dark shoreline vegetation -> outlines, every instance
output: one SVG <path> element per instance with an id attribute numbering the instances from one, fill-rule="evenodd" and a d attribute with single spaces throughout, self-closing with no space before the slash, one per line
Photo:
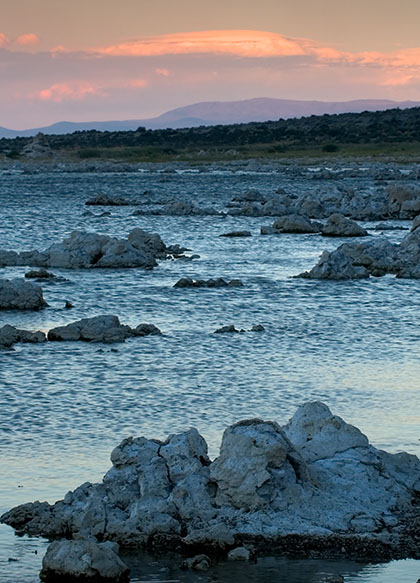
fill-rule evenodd
<path id="1" fill-rule="evenodd" d="M 69 161 L 96 159 L 132 162 L 160 162 L 180 160 L 196 161 L 241 159 L 248 158 L 273 158 L 326 155 L 331 156 L 407 156 L 420 154 L 420 107 L 408 109 L 393 109 L 384 111 L 325 115 L 274 121 L 177 129 L 150 130 L 140 127 L 134 131 L 77 131 L 70 134 L 56 135 L 39 134 L 34 137 L 0 138 L 0 157 L 13 160 L 25 160 L 29 158 L 48 159 L 52 157 Z"/>

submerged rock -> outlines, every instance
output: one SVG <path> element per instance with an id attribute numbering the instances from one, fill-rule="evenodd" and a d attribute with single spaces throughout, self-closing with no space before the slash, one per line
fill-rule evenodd
<path id="1" fill-rule="evenodd" d="M 233 238 L 244 237 L 248 237 L 252 236 L 251 232 L 249 231 L 243 230 L 241 231 L 233 231 L 221 234 L 220 237 L 228 237 Z"/>
<path id="2" fill-rule="evenodd" d="M 197 288 L 209 288 L 232 287 L 242 287 L 243 283 L 239 279 L 235 279 L 228 281 L 222 278 L 211 279 L 207 280 L 194 280 L 191 278 L 182 278 L 176 282 L 173 287 L 180 288 L 192 287 Z"/>
<path id="3" fill-rule="evenodd" d="M 141 336 L 161 334 L 161 332 L 156 326 L 149 324 L 141 324 L 134 329 L 127 325 L 122 325 L 117 316 L 111 315 L 103 315 L 84 319 L 66 325 L 50 329 L 48 333 L 48 341 L 75 341 L 98 342 L 112 343 L 113 342 L 122 342 L 126 339 L 135 336 Z"/>
<path id="4" fill-rule="evenodd" d="M 80 540 L 61 540 L 52 542 L 49 546 L 42 562 L 42 569 L 40 575 L 41 580 L 47 583 L 55 583 L 60 580 L 91 583 L 121 583 L 129 581 L 129 569 L 118 556 L 119 545 L 110 541 L 99 543 L 95 540 Z"/>
<path id="5" fill-rule="evenodd" d="M 18 253 L 9 251 L 0 251 L 0 265 L 30 265 L 40 267 L 57 267 L 74 269 L 95 267 L 106 268 L 138 267 L 150 269 L 157 265 L 157 259 L 166 259 L 171 253 L 171 248 L 166 246 L 158 234 L 147 232 L 139 228 L 130 231 L 127 240 L 83 231 L 73 231 L 70 236 L 59 243 L 55 243 L 41 252 L 35 250 L 27 252 Z"/>
<path id="6" fill-rule="evenodd" d="M 338 237 L 354 237 L 367 236 L 368 232 L 354 221 L 338 213 L 335 213 L 328 218 L 325 224 L 321 228 L 321 233 L 323 236 Z"/>
<path id="7" fill-rule="evenodd" d="M 25 274 L 25 278 L 30 279 L 47 279 L 45 280 L 53 279 L 57 279 L 57 277 L 52 273 L 43 268 L 42 268 L 38 270 L 33 270 L 26 273 Z"/>
<path id="8" fill-rule="evenodd" d="M 270 421 L 251 419 L 234 424 L 224 432 L 219 456 L 213 462 L 208 459 L 206 442 L 195 429 L 169 436 L 165 442 L 143 437 L 126 439 L 111 453 L 112 467 L 99 484 L 85 483 L 53 505 L 37 502 L 16 507 L 3 515 L 0 520 L 14 527 L 20 533 L 56 538 L 66 536 L 95 537 L 99 540 L 111 540 L 128 546 L 144 546 L 158 540 L 161 547 L 207 552 L 210 548 L 230 550 L 246 542 L 258 545 L 263 552 L 270 548 L 301 549 L 316 547 L 319 552 L 346 547 L 348 553 L 364 554 L 381 552 L 386 556 L 420 556 L 414 530 L 408 526 L 420 518 L 416 500 L 420 492 L 420 460 L 406 453 L 392 454 L 374 448 L 359 430 L 331 412 L 324 403 L 313 402 L 302 405 L 284 427 Z"/>
<path id="9" fill-rule="evenodd" d="M 0 309 L 9 310 L 38 310 L 48 305 L 43 298 L 43 292 L 41 287 L 35 284 L 26 281 L 22 279 L 15 279 L 11 280 L 5 279 L 0 279 Z"/>
<path id="10" fill-rule="evenodd" d="M 43 332 L 39 331 L 34 332 L 23 330 L 18 329 L 10 325 L 6 324 L 0 328 L 0 347 L 10 347 L 14 344 L 19 342 L 28 343 L 38 343 L 46 341 L 46 336 Z"/>
<path id="11" fill-rule="evenodd" d="M 137 204 L 134 202 L 132 202 L 122 197 L 118 196 L 113 196 L 102 193 L 99 193 L 94 197 L 86 201 L 84 205 L 99 206 L 127 206 Z"/>

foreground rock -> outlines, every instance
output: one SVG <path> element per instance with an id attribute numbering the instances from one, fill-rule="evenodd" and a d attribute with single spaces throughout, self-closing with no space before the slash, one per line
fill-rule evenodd
<path id="1" fill-rule="evenodd" d="M 38 502 L 21 505 L 4 514 L 0 520 L 22 533 L 53 538 L 89 536 L 130 546 L 157 545 L 194 554 L 220 549 L 226 551 L 251 544 L 259 554 L 273 550 L 328 553 L 335 551 L 342 555 L 387 557 L 420 556 L 418 529 L 420 514 L 416 502 L 420 493 L 420 460 L 406 453 L 392 454 L 374 448 L 359 430 L 331 413 L 325 404 L 313 402 L 300 406 L 292 419 L 284 426 L 259 419 L 245 420 L 228 427 L 224 433 L 219 456 L 213 462 L 207 457 L 207 444 L 196 429 L 171 435 L 164 441 L 142 437 L 125 439 L 111 454 L 112 467 L 99 484 L 85 483 L 53 505 Z"/>
<path id="2" fill-rule="evenodd" d="M 229 281 L 222 278 L 211 279 L 207 280 L 194 280 L 191 278 L 182 278 L 176 282 L 173 287 L 180 288 L 192 287 L 197 288 L 209 288 L 232 287 L 240 287 L 244 284 L 238 279 L 233 279 Z"/>
<path id="3" fill-rule="evenodd" d="M 420 227 L 418 226 L 404 237 L 400 244 L 393 244 L 388 239 L 380 237 L 361 243 L 345 243 L 332 252 L 324 251 L 316 265 L 308 272 L 301 273 L 298 277 L 313 279 L 353 279 L 366 278 L 370 276 L 381 276 L 387 274 L 394 274 L 398 277 L 420 279 Z"/>
<path id="4" fill-rule="evenodd" d="M 41 287 L 32 283 L 24 281 L 23 279 L 15 279 L 11 280 L 5 279 L 0 279 L 0 309 L 9 310 L 38 310 L 48 305 L 43 298 L 43 293 Z"/>
<path id="5" fill-rule="evenodd" d="M 297 233 L 301 234 L 310 233 L 319 233 L 321 225 L 319 223 L 311 221 L 300 215 L 294 214 L 292 215 L 286 215 L 281 217 L 274 222 L 271 227 L 269 226 L 265 226 L 261 227 L 261 234 Z"/>
<path id="6" fill-rule="evenodd" d="M 181 250 L 180 246 L 167 247 L 158 234 L 149 233 L 139 228 L 130 231 L 127 240 L 83 231 L 73 231 L 70 236 L 59 243 L 55 243 L 43 251 L 31 251 L 18 253 L 13 251 L 0 251 L 0 266 L 30 265 L 40 267 L 57 267 L 74 269 L 95 267 L 108 268 L 138 267 L 151 269 L 157 265 L 157 259 L 165 259 L 173 255 L 178 256 Z"/>
<path id="7" fill-rule="evenodd" d="M 149 324 L 141 324 L 134 329 L 127 325 L 121 324 L 118 317 L 113 315 L 103 315 L 84 319 L 65 325 L 48 330 L 48 341 L 78 341 L 111 343 L 116 342 L 122 342 L 126 339 L 135 336 L 160 335 L 161 331 L 156 326 Z"/>
<path id="8" fill-rule="evenodd" d="M 91 583 L 123 583 L 129 581 L 129 569 L 118 556 L 119 545 L 110 541 L 99 543 L 94 540 L 81 540 L 65 540 L 55 541 L 50 544 L 43 559 L 40 578 L 47 583 L 55 583 L 60 580 Z"/>
<path id="9" fill-rule="evenodd" d="M 46 341 L 46 335 L 42 332 L 38 331 L 34 332 L 23 330 L 18 329 L 10 325 L 5 325 L 0 328 L 0 347 L 4 347 L 8 348 L 15 344 L 19 342 L 28 343 L 38 343 Z"/>
<path id="10" fill-rule="evenodd" d="M 335 213 L 328 218 L 325 224 L 321 228 L 321 233 L 323 236 L 338 237 L 354 237 L 367 236 L 368 232 L 354 221 L 345 217 L 339 213 Z"/>

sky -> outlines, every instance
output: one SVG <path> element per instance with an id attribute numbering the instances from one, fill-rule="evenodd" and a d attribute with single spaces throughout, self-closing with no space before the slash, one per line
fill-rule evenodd
<path id="1" fill-rule="evenodd" d="M 39 127 L 59 121 L 82 121 L 139 119 L 153 117 L 174 108 L 202 101 L 222 101 L 264 97 L 307 100 L 340 101 L 365 98 L 420 101 L 420 0 L 209 0 L 6 0 L 0 0 L 0 126 L 16 129 Z"/>

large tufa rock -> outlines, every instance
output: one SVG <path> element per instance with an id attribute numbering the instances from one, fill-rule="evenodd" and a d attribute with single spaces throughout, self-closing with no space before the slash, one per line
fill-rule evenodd
<path id="1" fill-rule="evenodd" d="M 49 546 L 42 562 L 42 569 L 39 577 L 47 583 L 54 583 L 60 580 L 91 583 L 121 583 L 129 581 L 129 569 L 118 556 L 119 545 L 110 541 L 99 543 L 95 540 L 80 540 L 61 540 L 52 542 Z"/>
<path id="2" fill-rule="evenodd" d="M 150 324 L 141 324 L 133 329 L 130 326 L 121 324 L 118 317 L 113 315 L 101 315 L 95 317 L 83 319 L 66 325 L 50 329 L 48 333 L 48 340 L 53 341 L 76 341 L 99 342 L 111 343 L 114 342 L 122 342 L 126 339 L 135 336 L 157 335 L 161 334 L 160 330 L 155 326 Z"/>
<path id="3" fill-rule="evenodd" d="M 338 213 L 335 213 L 329 217 L 321 229 L 321 233 L 323 236 L 340 237 L 356 237 L 367 236 L 368 232 L 354 221 Z"/>
<path id="4" fill-rule="evenodd" d="M 44 299 L 42 289 L 40 286 L 27 282 L 22 279 L 16 279 L 12 280 L 4 279 L 0 279 L 0 309 L 11 310 L 9 309 L 30 310 L 37 310 L 47 306 L 47 304 Z"/>
<path id="5" fill-rule="evenodd" d="M 271 227 L 263 226 L 261 229 L 261 234 L 293 233 L 305 234 L 306 233 L 318 233 L 320 230 L 320 224 L 312 221 L 300 215 L 294 214 L 286 215 L 281 217 L 274 222 Z"/>
<path id="6" fill-rule="evenodd" d="M 316 265 L 308 272 L 301 273 L 298 277 L 314 279 L 359 279 L 370 275 L 377 276 L 388 274 L 394 274 L 402 278 L 420 278 L 420 230 L 417 226 L 417 219 L 413 224 L 413 229 L 403 239 L 400 244 L 393 244 L 388 239 L 379 237 L 360 243 L 345 243 L 332 252 L 324 251 Z"/>
<path id="7" fill-rule="evenodd" d="M 243 420 L 225 430 L 218 459 L 211 462 L 207 456 L 207 444 L 195 429 L 171 436 L 164 442 L 142 437 L 125 439 L 111 454 L 113 466 L 100 484 L 85 483 L 53 505 L 37 502 L 16 507 L 2 516 L 0 520 L 24 533 L 54 538 L 67 536 L 113 540 L 125 545 L 142 546 L 158 541 L 160 545 L 197 552 L 214 547 L 229 550 L 246 541 L 259 541 L 260 547 L 280 543 L 287 544 L 287 535 L 293 535 L 291 544 L 310 548 L 312 536 L 320 548 L 319 537 L 323 537 L 327 549 L 334 545 L 339 549 L 343 546 L 366 549 L 366 545 L 386 545 L 388 556 L 416 555 L 416 529 L 405 528 L 417 511 L 415 502 L 420 492 L 420 460 L 406 453 L 391 454 L 375 449 L 359 430 L 332 413 L 325 404 L 315 402 L 303 404 L 285 426 L 259 419 Z"/>
<path id="8" fill-rule="evenodd" d="M 140 267 L 150 269 L 157 265 L 156 259 L 165 259 L 171 251 L 163 242 L 158 234 L 148 233 L 136 227 L 129 235 L 127 239 L 123 239 L 81 231 L 73 231 L 69 237 L 59 243 L 55 243 L 43 251 L 33 251 L 17 253 L 12 251 L 0 251 L 0 265 L 29 265 L 41 267 L 82 268 L 100 267 L 105 268 Z"/>
<path id="9" fill-rule="evenodd" d="M 23 330 L 18 329 L 10 325 L 5 325 L 0 328 L 0 347 L 4 347 L 9 348 L 14 344 L 19 342 L 28 343 L 38 343 L 43 342 L 47 339 L 44 333 L 39 331 L 34 332 Z"/>

